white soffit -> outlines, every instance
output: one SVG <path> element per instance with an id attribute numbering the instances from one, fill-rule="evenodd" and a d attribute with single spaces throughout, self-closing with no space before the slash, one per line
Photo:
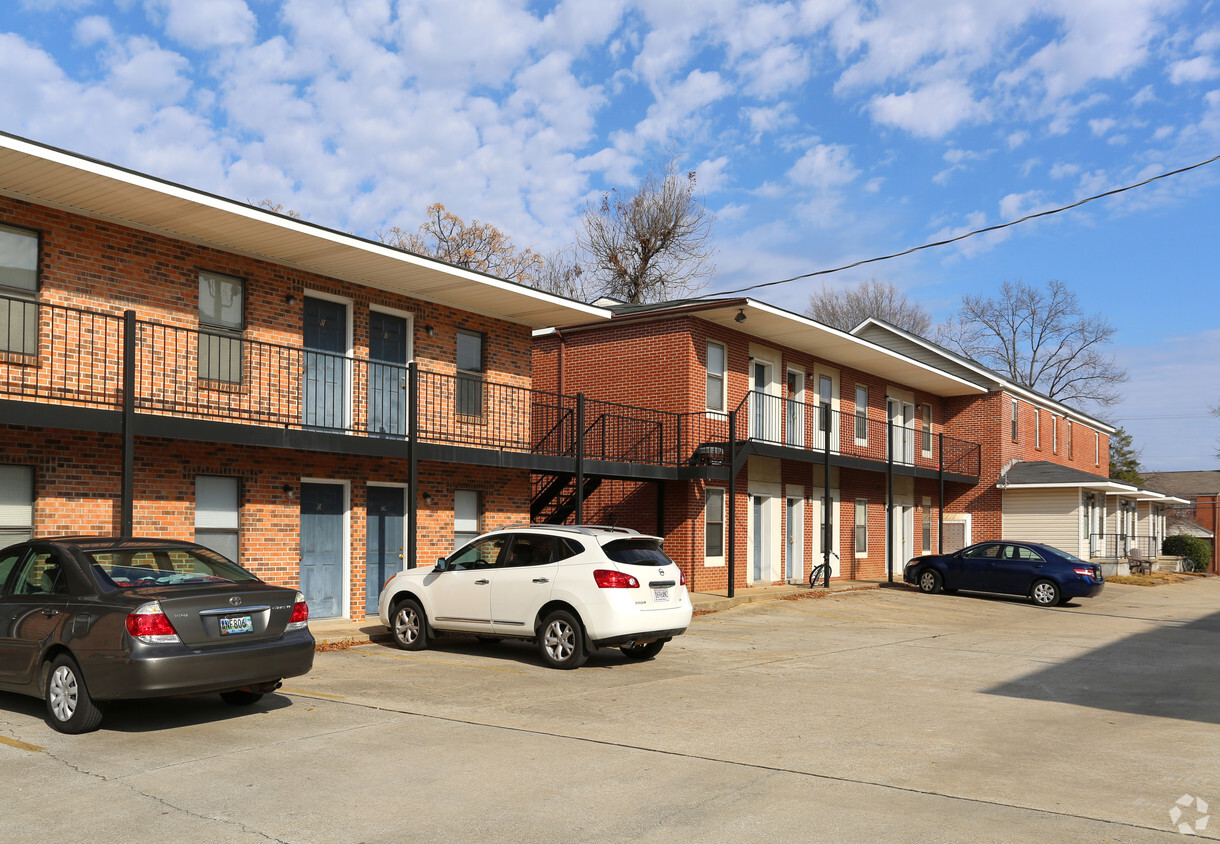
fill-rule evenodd
<path id="1" fill-rule="evenodd" d="M 0 194 L 262 260 L 536 328 L 611 317 L 610 311 L 397 250 L 385 245 L 267 211 L 8 135 L 0 132 Z"/>
<path id="2" fill-rule="evenodd" d="M 759 342 L 796 349 L 831 362 L 886 378 L 898 385 L 910 387 L 939 396 L 977 395 L 988 392 L 985 388 L 867 341 L 809 319 L 757 301 L 749 300 L 745 306 L 727 305 L 723 308 L 699 309 L 692 316 L 756 337 Z M 746 321 L 738 323 L 735 319 L 740 311 L 746 314 Z"/>

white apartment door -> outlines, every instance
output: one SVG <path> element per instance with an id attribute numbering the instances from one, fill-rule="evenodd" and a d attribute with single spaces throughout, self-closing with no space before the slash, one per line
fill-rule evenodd
<path id="1" fill-rule="evenodd" d="M 766 495 L 750 494 L 750 580 L 753 585 L 769 585 L 774 579 L 772 560 L 775 547 L 772 534 L 772 517 L 773 497 Z"/>
<path id="2" fill-rule="evenodd" d="M 753 438 L 774 442 L 779 442 L 779 426 L 781 416 L 777 398 L 771 394 L 773 365 L 769 362 L 757 359 L 752 362 L 751 393 L 751 434 Z"/>
<path id="3" fill-rule="evenodd" d="M 804 565 L 803 543 L 805 528 L 805 510 L 803 492 L 790 491 L 786 499 L 785 522 L 785 578 L 788 583 L 800 583 L 804 581 L 805 563 Z"/>
<path id="4" fill-rule="evenodd" d="M 795 447 L 804 447 L 804 421 L 805 415 L 804 392 L 804 376 L 801 371 L 789 369 L 787 373 L 786 390 L 786 432 L 785 441 L 787 445 Z"/>
<path id="5" fill-rule="evenodd" d="M 893 547 L 891 551 L 891 557 L 895 581 L 901 581 L 903 570 L 907 561 L 915 555 L 915 528 L 914 515 L 915 507 L 911 501 L 896 500 L 893 510 Z"/>
<path id="6" fill-rule="evenodd" d="M 913 403 L 900 401 L 894 398 L 887 398 L 887 406 L 890 425 L 890 441 L 894 462 L 908 464 L 914 463 L 915 432 L 915 409 Z"/>

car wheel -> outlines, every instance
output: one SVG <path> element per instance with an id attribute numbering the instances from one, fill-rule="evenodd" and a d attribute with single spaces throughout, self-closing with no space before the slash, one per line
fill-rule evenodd
<path id="1" fill-rule="evenodd" d="M 1055 583 L 1049 580 L 1038 580 L 1033 585 L 1031 589 L 1030 596 L 1035 604 L 1045 607 L 1053 607 L 1060 603 L 1061 599 L 1061 591 Z"/>
<path id="2" fill-rule="evenodd" d="M 221 692 L 220 697 L 226 703 L 233 706 L 249 706 L 259 701 L 264 695 L 261 693 L 245 690 L 232 690 L 234 691 Z"/>
<path id="3" fill-rule="evenodd" d="M 936 570 L 928 568 L 922 571 L 919 576 L 918 581 L 918 588 L 923 592 L 929 594 L 939 594 L 943 589 L 943 581 L 941 575 Z"/>
<path id="4" fill-rule="evenodd" d="M 624 645 L 619 648 L 623 654 L 632 659 L 637 660 L 644 660 L 654 658 L 661 650 L 666 642 L 659 640 L 653 642 L 638 644 Z"/>
<path id="5" fill-rule="evenodd" d="M 78 734 L 95 730 L 101 722 L 103 711 L 90 697 L 83 675 L 75 661 L 66 654 L 61 654 L 52 663 L 46 675 L 44 691 L 48 723 L 57 731 L 69 734 Z"/>
<path id="6" fill-rule="evenodd" d="M 407 598 L 395 605 L 391 618 L 391 633 L 396 646 L 406 650 L 418 650 L 426 647 L 428 635 L 426 617 L 419 603 L 414 598 Z"/>
<path id="7" fill-rule="evenodd" d="M 547 615 L 542 623 L 538 641 L 540 653 L 548 666 L 560 669 L 574 669 L 584 663 L 587 658 L 584 646 L 584 634 L 579 622 L 571 613 L 563 610 L 557 610 Z"/>

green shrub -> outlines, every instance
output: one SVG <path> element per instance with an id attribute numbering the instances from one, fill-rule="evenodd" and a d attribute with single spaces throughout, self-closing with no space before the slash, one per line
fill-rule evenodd
<path id="1" fill-rule="evenodd" d="M 1210 565 L 1212 554 L 1211 544 L 1200 538 L 1184 534 L 1168 536 L 1162 543 L 1162 554 L 1169 556 L 1181 556 L 1187 558 L 1187 571 L 1200 572 L 1206 572 Z"/>

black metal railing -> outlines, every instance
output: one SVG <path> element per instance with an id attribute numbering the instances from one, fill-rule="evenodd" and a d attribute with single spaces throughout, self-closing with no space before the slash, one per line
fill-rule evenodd
<path id="1" fill-rule="evenodd" d="M 237 334 L 131 319 L 133 336 L 125 341 L 123 316 L 0 296 L 0 395 L 26 400 L 122 408 L 124 349 L 129 344 L 134 362 L 133 407 L 137 412 L 355 435 L 406 439 L 411 415 L 411 370 L 408 366 L 253 339 Z M 586 459 L 673 466 L 724 464 L 741 443 L 753 440 L 811 451 L 921 467 L 978 478 L 981 468 L 981 446 L 933 432 L 750 391 L 733 411 L 676 413 L 547 392 L 472 374 L 418 369 L 414 394 L 419 441 L 573 457 L 581 450 Z M 729 416 L 735 416 L 736 444 L 729 443 Z"/>
<path id="2" fill-rule="evenodd" d="M 1133 550 L 1146 558 L 1153 559 L 1160 555 L 1160 539 L 1153 535 L 1112 533 L 1094 533 L 1089 536 L 1090 557 L 1108 559 L 1125 559 Z"/>

